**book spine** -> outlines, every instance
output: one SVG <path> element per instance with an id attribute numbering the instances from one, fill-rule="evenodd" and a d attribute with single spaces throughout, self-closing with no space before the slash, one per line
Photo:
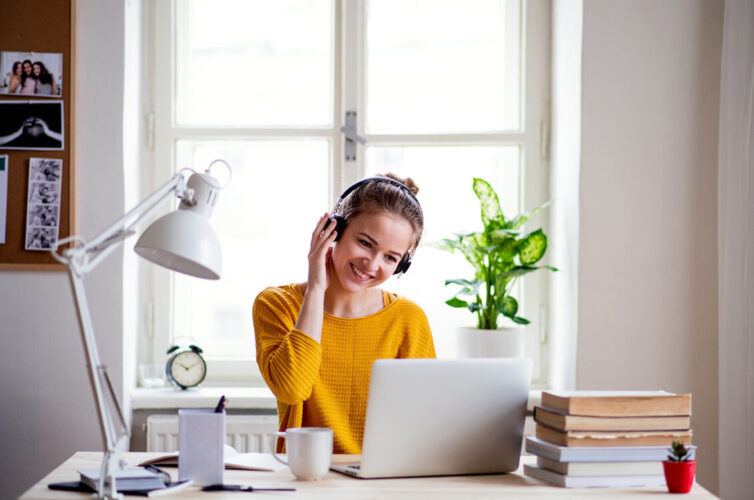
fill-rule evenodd
<path id="1" fill-rule="evenodd" d="M 691 415 L 691 394 L 680 394 L 664 396 L 616 396 L 582 397 L 578 396 L 564 397 L 557 396 L 545 391 L 542 395 L 542 406 L 573 415 L 613 417 L 628 416 L 656 416 Z"/>
<path id="2" fill-rule="evenodd" d="M 544 441 L 561 446 L 578 447 L 604 447 L 627 446 L 658 446 L 669 445 L 672 441 L 678 440 L 691 445 L 692 430 L 654 432 L 650 431 L 634 432 L 598 432 L 562 431 L 550 428 L 540 424 L 536 424 L 536 437 Z"/>
<path id="3" fill-rule="evenodd" d="M 547 408 L 535 406 L 534 411 L 534 421 L 540 424 L 563 431 L 611 431 L 618 432 L 641 431 L 658 431 L 687 430 L 691 428 L 690 416 L 658 416 L 636 417 L 607 417 L 571 415 L 553 411 Z"/>

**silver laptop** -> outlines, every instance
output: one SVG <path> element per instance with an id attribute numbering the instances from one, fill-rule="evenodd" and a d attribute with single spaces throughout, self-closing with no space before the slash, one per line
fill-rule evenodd
<path id="1" fill-rule="evenodd" d="M 372 367 L 361 459 L 360 464 L 334 464 L 331 469 L 361 478 L 376 478 L 499 473 L 509 472 L 518 468 L 523 438 L 523 432 L 532 368 L 531 359 L 482 358 L 444 360 L 424 359 L 376 360 Z"/>

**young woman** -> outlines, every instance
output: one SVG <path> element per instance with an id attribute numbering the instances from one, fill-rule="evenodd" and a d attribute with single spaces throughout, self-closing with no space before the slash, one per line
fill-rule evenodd
<path id="1" fill-rule="evenodd" d="M 20 93 L 26 95 L 33 95 L 36 90 L 36 79 L 33 74 L 33 70 L 31 61 L 27 59 L 28 60 L 23 61 L 22 87 Z"/>
<path id="2" fill-rule="evenodd" d="M 33 74 L 36 80 L 36 86 L 35 93 L 39 95 L 57 95 L 58 93 L 56 84 L 52 75 L 41 61 L 33 62 Z"/>
<path id="3" fill-rule="evenodd" d="M 434 345 L 427 318 L 419 306 L 407 299 L 377 288 L 397 271 L 404 273 L 420 240 L 423 228 L 423 213 L 415 194 L 419 190 L 410 178 L 403 180 L 389 174 L 385 176 L 366 179 L 346 190 L 335 207 L 334 215 L 346 223 L 339 233 L 336 229 L 336 221 L 326 213 L 320 218 L 312 234 L 308 258 L 309 264 L 308 279 L 305 283 L 266 288 L 255 300 L 253 311 L 258 366 L 265 380 L 277 398 L 280 430 L 290 427 L 331 427 L 334 431 L 334 453 L 360 454 L 361 450 L 371 367 L 374 360 L 385 358 L 418 358 L 435 357 Z"/>
<path id="4" fill-rule="evenodd" d="M 12 67 L 12 71 L 10 77 L 8 92 L 9 94 L 20 93 L 22 79 L 23 69 L 21 61 L 15 61 Z"/>

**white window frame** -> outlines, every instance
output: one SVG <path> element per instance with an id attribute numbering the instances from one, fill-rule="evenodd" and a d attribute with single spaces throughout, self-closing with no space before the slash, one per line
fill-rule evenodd
<path id="1" fill-rule="evenodd" d="M 182 139 L 217 139 L 252 138 L 266 139 L 315 138 L 328 140 L 333 154 L 331 159 L 330 200 L 332 206 L 343 189 L 365 175 L 364 149 L 359 145 L 356 161 L 345 161 L 345 140 L 339 130 L 344 123 L 346 110 L 357 112 L 358 129 L 370 146 L 435 146 L 442 145 L 495 146 L 513 144 L 521 147 L 521 211 L 549 198 L 550 4 L 550 0 L 522 0 L 521 13 L 522 18 L 521 45 L 525 57 L 521 64 L 522 114 L 520 131 L 480 134 L 370 135 L 363 133 L 365 112 L 364 93 L 365 0 L 333 0 L 333 111 L 331 127 L 292 128 L 188 127 L 175 125 L 175 108 L 176 76 L 175 72 L 176 38 L 175 0 L 168 2 L 149 2 L 145 8 L 144 57 L 143 75 L 157 75 L 155 68 L 169 68 L 169 79 L 162 70 L 160 78 L 150 78 L 143 93 L 147 150 L 144 155 L 146 161 L 140 174 L 142 197 L 169 178 L 174 170 L 176 140 Z M 171 341 L 172 318 L 170 314 L 154 312 L 171 311 L 171 273 L 154 266 L 139 265 L 139 306 L 144 315 L 139 332 L 138 362 L 162 364 Z M 538 332 L 538 357 L 533 378 L 533 388 L 547 387 L 549 369 L 547 329 L 550 273 L 540 272 L 529 276 L 521 284 L 524 297 L 522 314 L 533 322 L 528 328 Z M 255 360 L 214 362 L 208 359 L 209 369 L 205 385 L 263 385 Z M 549 231 L 549 216 L 543 212 L 542 220 L 545 233 Z"/>

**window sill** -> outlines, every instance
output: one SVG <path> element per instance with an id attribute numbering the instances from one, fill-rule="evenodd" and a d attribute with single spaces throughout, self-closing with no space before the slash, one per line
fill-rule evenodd
<path id="1" fill-rule="evenodd" d="M 229 402 L 229 407 L 236 409 L 277 409 L 275 397 L 267 387 L 202 387 L 194 389 L 180 390 L 165 387 L 156 389 L 140 388 L 133 389 L 130 394 L 132 410 L 149 409 L 203 408 L 214 408 L 221 395 L 225 395 Z"/>
<path id="2" fill-rule="evenodd" d="M 144 388 L 134 388 L 131 393 L 131 405 L 133 410 L 148 409 L 203 408 L 215 407 L 221 395 L 225 395 L 233 409 L 277 409 L 275 397 L 267 387 L 232 387 L 228 388 L 214 387 L 199 388 L 182 391 L 171 388 L 148 389 Z M 535 405 L 540 405 L 542 390 L 530 390 L 527 411 L 532 412 Z"/>

